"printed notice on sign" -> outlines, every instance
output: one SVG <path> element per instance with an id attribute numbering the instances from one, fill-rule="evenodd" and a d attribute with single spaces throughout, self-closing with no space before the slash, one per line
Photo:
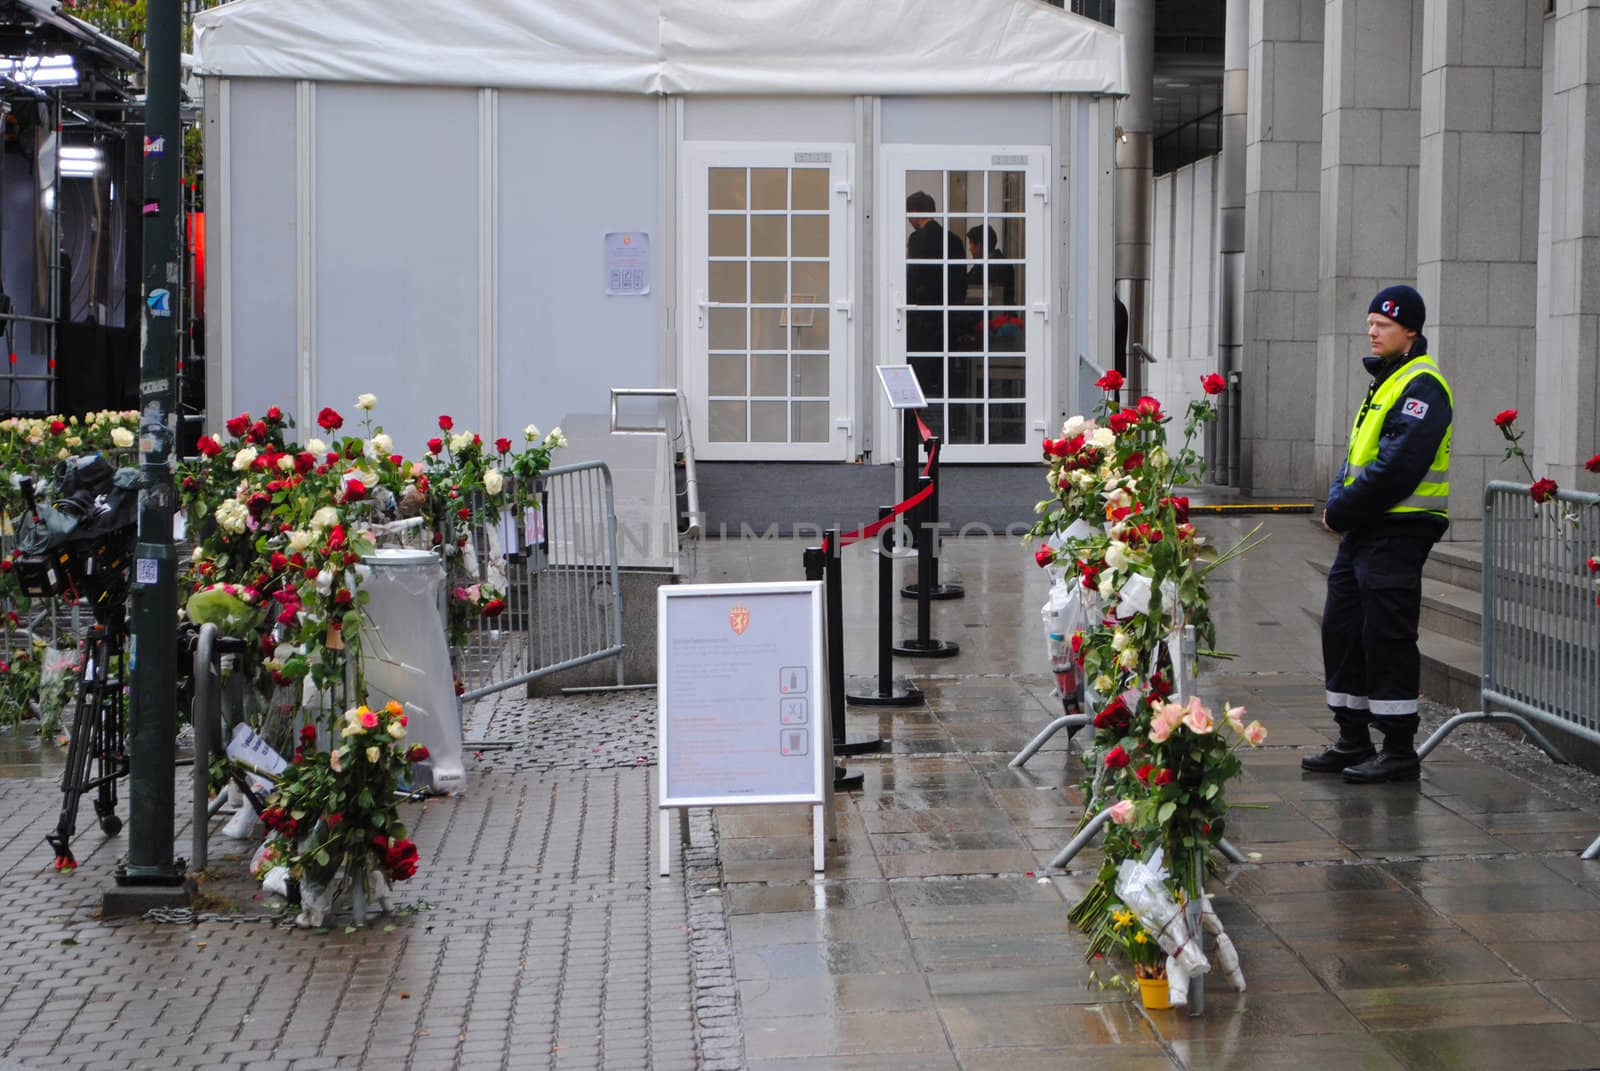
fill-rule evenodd
<path id="1" fill-rule="evenodd" d="M 816 584 L 702 585 L 660 589 L 660 727 L 663 805 L 694 801 L 821 801 L 822 699 L 816 692 L 827 683 L 820 661 L 820 593 Z"/>
<path id="2" fill-rule="evenodd" d="M 605 254 L 606 294 L 610 296 L 642 296 L 650 294 L 650 238 L 648 232 L 608 232 L 605 236 Z"/>

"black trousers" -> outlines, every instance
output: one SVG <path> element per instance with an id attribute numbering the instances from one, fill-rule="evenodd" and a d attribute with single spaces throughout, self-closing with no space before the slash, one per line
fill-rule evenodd
<path id="1" fill-rule="evenodd" d="M 1422 570 L 1438 533 L 1430 526 L 1420 525 L 1397 533 L 1392 528 L 1377 534 L 1347 534 L 1342 540 L 1328 577 L 1322 634 L 1327 702 L 1342 724 L 1365 725 L 1370 719 L 1383 728 L 1383 718 L 1416 718 L 1421 663 L 1417 645 L 1420 611 Z"/>

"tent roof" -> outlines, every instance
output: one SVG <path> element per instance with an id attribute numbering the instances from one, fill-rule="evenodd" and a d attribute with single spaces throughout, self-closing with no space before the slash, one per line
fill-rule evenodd
<path id="1" fill-rule="evenodd" d="M 613 0 L 575 5 L 568 0 L 343 0 L 236 0 L 196 16 L 195 70 L 200 74 L 324 81 L 660 94 L 819 95 L 935 95 L 1126 92 L 1126 74 L 1120 33 L 1037 0 L 705 0 Z"/>

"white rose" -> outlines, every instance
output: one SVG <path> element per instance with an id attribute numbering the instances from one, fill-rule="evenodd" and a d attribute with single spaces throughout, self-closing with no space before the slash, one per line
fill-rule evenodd
<path id="1" fill-rule="evenodd" d="M 305 450 L 311 453 L 321 455 L 327 452 L 327 445 L 321 440 L 317 438 L 311 438 L 305 444 Z"/>
<path id="2" fill-rule="evenodd" d="M 567 446 L 568 441 L 561 428 L 557 426 L 548 433 L 545 440 L 546 444 L 558 448 Z"/>
<path id="3" fill-rule="evenodd" d="M 295 460 L 293 455 L 286 453 L 277 458 L 277 468 L 281 471 L 286 473 L 293 472 L 295 468 Z"/>
<path id="4" fill-rule="evenodd" d="M 1168 453 L 1162 446 L 1157 445 L 1148 453 L 1146 463 L 1147 465 L 1158 469 L 1167 467 L 1170 460 Z"/>
<path id="5" fill-rule="evenodd" d="M 225 501 L 218 506 L 215 514 L 218 525 L 225 530 L 234 533 L 242 533 L 246 529 L 249 516 L 249 511 L 246 506 L 235 499 L 230 499 Z"/>
<path id="6" fill-rule="evenodd" d="M 114 427 L 109 434 L 114 446 L 125 449 L 133 445 L 135 438 L 131 431 L 122 427 Z"/>
<path id="7" fill-rule="evenodd" d="M 1120 652 L 1126 649 L 1132 640 L 1124 630 L 1118 629 L 1113 632 L 1111 643 L 1113 650 Z"/>
<path id="8" fill-rule="evenodd" d="M 330 528 L 339 522 L 339 514 L 336 508 L 332 506 L 324 506 L 316 511 L 311 520 L 312 529 L 321 530 Z"/>
<path id="9" fill-rule="evenodd" d="M 1107 450 L 1115 444 L 1115 434 L 1110 428 L 1095 428 L 1090 439 L 1094 446 Z"/>
<path id="10" fill-rule="evenodd" d="M 1082 415 L 1074 415 L 1066 420 L 1062 427 L 1062 437 L 1070 439 L 1083 432 L 1088 422 Z"/>
<path id="11" fill-rule="evenodd" d="M 486 492 L 490 495 L 498 495 L 503 488 L 504 478 L 500 471 L 495 469 L 490 469 L 484 473 L 484 483 Z"/>
<path id="12" fill-rule="evenodd" d="M 451 436 L 449 442 L 449 449 L 453 452 L 458 452 L 468 446 L 473 444 L 475 437 L 474 433 L 466 430 Z"/>
<path id="13" fill-rule="evenodd" d="M 1116 685 L 1109 676 L 1103 674 L 1096 677 L 1092 685 L 1096 693 L 1101 696 L 1105 696 L 1109 695 Z"/>
<path id="14" fill-rule="evenodd" d="M 524 435 L 526 440 L 530 442 L 536 442 L 540 437 L 540 429 L 534 424 L 531 423 L 524 428 Z"/>
<path id="15" fill-rule="evenodd" d="M 359 395 L 355 403 L 356 408 L 369 411 L 376 407 L 377 401 L 376 395 L 369 393 L 364 393 Z"/>
<path id="16" fill-rule="evenodd" d="M 1129 566 L 1126 544 L 1114 541 L 1108 545 L 1105 556 L 1105 560 L 1108 567 L 1114 570 L 1127 570 Z"/>
<path id="17" fill-rule="evenodd" d="M 369 565 L 357 563 L 353 570 L 357 579 L 358 583 L 366 581 L 370 575 L 371 569 Z"/>
<path id="18" fill-rule="evenodd" d="M 258 451 L 253 447 L 243 447 L 236 455 L 232 467 L 238 471 L 245 471 L 249 469 L 258 456 Z"/>
<path id="19" fill-rule="evenodd" d="M 201 561 L 203 557 L 203 548 L 200 546 L 196 546 L 193 550 L 191 556 L 191 561 L 197 563 Z"/>
<path id="20" fill-rule="evenodd" d="M 1097 482 L 1096 474 L 1083 470 L 1076 470 L 1071 475 L 1071 481 L 1076 490 L 1083 492 L 1093 489 Z"/>
<path id="21" fill-rule="evenodd" d="M 1120 667 L 1124 669 L 1132 669 L 1138 664 L 1140 653 L 1137 649 L 1131 647 L 1124 650 L 1118 655 L 1117 662 Z"/>
<path id="22" fill-rule="evenodd" d="M 1109 572 L 1101 576 L 1098 587 L 1098 592 L 1103 599 L 1109 600 L 1116 591 L 1115 580 L 1114 574 Z"/>
<path id="23" fill-rule="evenodd" d="M 326 569 L 319 571 L 315 579 L 315 583 L 318 593 L 325 596 L 331 594 L 333 585 L 334 576 L 332 572 Z"/>
<path id="24" fill-rule="evenodd" d="M 385 433 L 379 432 L 372 437 L 371 444 L 380 458 L 386 458 L 394 453 L 392 437 Z"/>
<path id="25" fill-rule="evenodd" d="M 291 554 L 302 552 L 314 542 L 314 534 L 306 530 L 300 529 L 291 531 L 288 535 L 288 549 Z"/>

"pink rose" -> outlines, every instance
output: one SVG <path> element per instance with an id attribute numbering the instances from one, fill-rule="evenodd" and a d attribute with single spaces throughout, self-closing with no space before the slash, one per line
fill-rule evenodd
<path id="1" fill-rule="evenodd" d="M 368 729 L 376 728 L 379 722 L 378 714 L 370 710 L 363 710 L 360 716 L 360 722 L 363 728 Z"/>
<path id="2" fill-rule="evenodd" d="M 1245 728 L 1243 732 L 1244 739 L 1252 746 L 1258 747 L 1262 745 L 1267 737 L 1267 729 L 1258 721 L 1252 721 Z"/>
<path id="3" fill-rule="evenodd" d="M 1202 705 L 1199 698 L 1191 698 L 1182 720 L 1184 725 L 1197 735 L 1205 735 L 1214 731 L 1216 724 L 1210 711 Z"/>
<path id="4" fill-rule="evenodd" d="M 1117 824 L 1124 825 L 1128 824 L 1135 818 L 1136 806 L 1132 800 L 1123 798 L 1109 808 L 1109 814 L 1112 821 Z"/>

